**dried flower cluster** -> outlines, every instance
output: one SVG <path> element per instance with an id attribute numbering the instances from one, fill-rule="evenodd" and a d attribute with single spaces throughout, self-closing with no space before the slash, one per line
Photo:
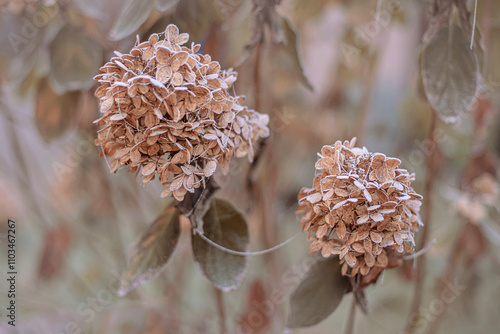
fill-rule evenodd
<path id="1" fill-rule="evenodd" d="M 324 145 L 315 166 L 319 173 L 315 176 L 313 189 L 303 188 L 300 192 L 298 213 L 304 213 L 300 221 L 304 230 L 308 232 L 308 239 L 312 241 L 309 249 L 311 254 L 320 251 L 325 258 L 333 254 L 339 255 L 342 265 L 342 274 L 355 276 L 358 272 L 366 276 L 373 267 L 388 268 L 387 252 L 392 249 L 399 253 L 412 251 L 414 243 L 414 234 L 421 222 L 418 214 L 422 197 L 413 190 L 411 183 L 414 179 L 414 174 L 409 174 L 406 170 L 397 168 L 402 161 L 395 158 L 389 158 L 379 153 L 372 154 L 365 148 L 355 148 L 355 138 L 350 142 L 336 142 L 333 146 Z M 313 236 L 310 231 L 316 232 Z"/>
<path id="2" fill-rule="evenodd" d="M 487 207 L 492 205 L 498 202 L 498 198 L 500 186 L 497 179 L 489 173 L 486 172 L 473 179 L 467 190 L 463 193 L 455 204 L 455 208 L 460 215 L 473 223 L 480 223 L 487 215 Z"/>
<path id="3" fill-rule="evenodd" d="M 100 111 L 105 114 L 94 122 L 103 127 L 99 130 L 96 145 L 102 146 L 101 154 L 112 159 L 109 166 L 114 173 L 120 165 L 128 165 L 130 171 L 135 172 L 142 167 L 143 183 L 153 180 L 157 174 L 160 182 L 166 187 L 162 194 L 162 198 L 172 193 L 177 200 L 182 200 L 187 193 L 205 184 L 205 178 L 212 176 L 218 164 L 226 175 L 232 156 L 253 158 L 252 143 L 260 137 L 267 137 L 269 117 L 240 105 L 245 99 L 241 96 L 232 97 L 227 91 L 236 79 L 237 73 L 231 70 L 221 70 L 220 65 L 208 55 L 196 54 L 201 46 L 193 43 L 190 48 L 182 46 L 190 39 L 187 33 L 180 34 L 176 25 L 169 25 L 164 34 L 164 39 L 160 39 L 160 35 L 154 34 L 145 42 L 138 42 L 128 55 L 118 54 L 100 69 L 105 73 L 96 76 L 101 86 L 94 93 L 100 100 Z"/>

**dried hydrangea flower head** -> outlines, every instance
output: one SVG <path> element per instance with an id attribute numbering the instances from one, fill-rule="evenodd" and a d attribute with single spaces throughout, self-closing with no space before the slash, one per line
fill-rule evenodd
<path id="1" fill-rule="evenodd" d="M 206 178 L 212 176 L 218 164 L 226 175 L 232 156 L 253 158 L 252 143 L 260 137 L 267 137 L 269 117 L 240 105 L 245 99 L 241 96 L 232 97 L 227 91 L 235 81 L 237 73 L 231 70 L 221 70 L 219 63 L 211 60 L 211 56 L 196 53 L 201 46 L 193 43 L 190 48 L 183 46 L 190 38 L 187 33 L 180 34 L 176 25 L 168 25 L 162 40 L 158 34 L 151 35 L 148 41 L 136 44 L 129 54 L 118 54 L 101 68 L 102 73 L 96 77 L 100 84 L 94 95 L 100 99 L 100 110 L 104 115 L 94 122 L 100 126 L 105 126 L 99 130 L 96 145 L 101 146 L 101 154 L 109 158 L 111 171 L 115 173 L 120 165 L 127 165 L 132 173 L 141 169 L 144 183 L 159 177 L 159 181 L 165 186 L 162 197 L 172 193 L 177 200 L 182 200 L 187 192 L 192 192 L 206 182 Z"/>
<path id="2" fill-rule="evenodd" d="M 421 224 L 418 214 L 422 197 L 413 190 L 411 183 L 415 176 L 398 167 L 401 161 L 395 158 L 388 158 L 384 154 L 368 152 L 366 148 L 355 147 L 355 137 L 351 142 L 345 141 L 323 146 L 320 157 L 315 166 L 319 173 L 315 176 L 313 188 L 304 188 L 300 191 L 298 213 L 304 213 L 300 221 L 304 230 L 308 232 L 308 239 L 312 241 L 309 249 L 311 254 L 320 251 L 323 256 L 340 255 L 343 275 L 366 275 L 374 268 L 378 267 L 377 271 L 388 266 L 388 252 L 393 253 L 392 249 L 398 253 L 411 252 L 414 245 L 414 233 Z"/>

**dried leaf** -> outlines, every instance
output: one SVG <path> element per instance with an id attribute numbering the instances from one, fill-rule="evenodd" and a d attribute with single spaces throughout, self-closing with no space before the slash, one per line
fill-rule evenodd
<path id="1" fill-rule="evenodd" d="M 470 110 L 476 100 L 479 86 L 480 75 L 478 69 L 478 62 L 475 53 L 469 47 L 469 42 L 465 37 L 460 27 L 452 24 L 437 31 L 428 42 L 422 51 L 420 61 L 422 80 L 428 101 L 442 119 L 448 123 L 453 123 Z"/>
<path id="2" fill-rule="evenodd" d="M 267 306 L 271 303 L 270 297 L 266 292 L 263 282 L 260 280 L 255 280 L 252 284 L 248 292 L 245 310 L 239 318 L 239 328 L 242 334 L 243 333 L 262 334 L 269 333 L 269 327 L 272 318 L 275 314 L 276 308 Z M 261 317 L 257 323 L 255 320 L 255 314 L 261 315 Z"/>
<path id="3" fill-rule="evenodd" d="M 45 236 L 43 249 L 38 269 L 38 278 L 42 280 L 48 280 L 58 275 L 63 267 L 68 248 L 72 241 L 72 234 L 73 234 L 68 225 L 65 224 L 48 231 Z"/>
<path id="4" fill-rule="evenodd" d="M 243 256 L 230 254 L 215 247 L 209 244 L 198 235 L 193 228 L 192 239 L 192 246 L 194 258 L 203 274 L 218 288 L 225 291 L 236 289 L 239 285 L 242 279 L 247 266 L 247 257 Z M 215 197 L 211 202 L 208 210 L 203 217 L 203 232 L 206 237 L 218 244 L 231 250 L 240 251 L 247 251 L 249 240 L 249 234 L 246 221 L 244 217 L 230 202 Z"/>
<path id="5" fill-rule="evenodd" d="M 114 41 L 120 40 L 134 33 L 148 18 L 154 6 L 155 2 L 154 0 L 128 0 L 123 5 L 122 10 L 118 16 L 111 29 L 109 36 L 110 39 Z"/>
<path id="6" fill-rule="evenodd" d="M 290 300 L 291 311 L 287 323 L 287 328 L 297 328 L 311 326 L 315 325 L 328 317 L 337 307 L 340 303 L 349 284 L 348 279 L 341 274 L 341 267 L 338 257 L 335 256 L 330 258 L 319 260 L 310 270 L 305 278 L 293 293 Z"/>
<path id="7" fill-rule="evenodd" d="M 50 77 L 56 91 L 63 93 L 69 90 L 90 89 L 94 83 L 93 78 L 102 62 L 102 53 L 101 46 L 88 35 L 84 29 L 74 27 L 68 24 L 61 29 L 50 45 Z"/>
<path id="8" fill-rule="evenodd" d="M 35 121 L 39 132 L 42 138 L 47 142 L 49 142 L 60 137 L 63 133 L 69 129 L 77 114 L 77 107 L 80 94 L 79 92 L 68 92 L 63 95 L 58 95 L 54 92 L 46 79 L 40 81 L 36 97 Z"/>
<path id="9" fill-rule="evenodd" d="M 303 69 L 302 62 L 301 58 L 298 51 L 298 42 L 297 33 L 295 29 L 291 23 L 287 18 L 283 17 L 282 19 L 282 23 L 285 39 L 282 44 L 286 53 L 290 58 L 293 64 L 293 70 L 300 80 L 309 90 L 314 91 L 313 87 L 306 76 Z"/>
<path id="10" fill-rule="evenodd" d="M 127 269 L 122 278 L 120 289 L 117 293 L 122 296 L 126 294 L 137 286 L 146 282 L 158 276 L 168 263 L 177 246 L 180 235 L 180 228 L 179 211 L 173 207 L 168 207 L 152 224 L 133 247 L 129 255 Z"/>
<path id="11" fill-rule="evenodd" d="M 195 222 L 202 225 L 194 225 L 193 227 L 203 231 L 202 221 L 201 218 L 206 210 L 203 209 L 206 203 L 213 195 L 219 188 L 212 179 L 209 179 L 205 187 L 206 188 L 200 187 L 195 189 L 194 193 L 189 193 L 185 196 L 183 201 L 176 204 L 176 206 L 180 213 L 188 217 L 192 215 L 197 216 L 196 220 L 201 219 Z"/>

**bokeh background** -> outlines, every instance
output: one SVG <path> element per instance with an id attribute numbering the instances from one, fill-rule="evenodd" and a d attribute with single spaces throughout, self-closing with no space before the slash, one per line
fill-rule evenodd
<path id="1" fill-rule="evenodd" d="M 358 136 L 358 145 L 402 159 L 404 168 L 416 173 L 415 190 L 424 194 L 427 159 L 433 154 L 436 161 L 431 238 L 437 241 L 429 250 L 422 309 L 425 321 L 419 333 L 429 326 L 436 333 L 495 333 L 500 326 L 500 203 L 494 193 L 486 199 L 470 191 L 471 180 L 486 170 L 492 175 L 487 184 L 498 187 L 496 176 L 500 146 L 499 90 L 500 84 L 500 2 L 492 0 L 478 0 L 477 23 L 485 56 L 481 69 L 483 78 L 480 98 L 469 113 L 453 126 L 438 121 L 437 149 L 429 145 L 428 136 L 432 111 L 422 92 L 418 63 L 422 37 L 429 23 L 429 2 L 404 0 L 284 0 L 280 1 L 242 0 L 42 0 L 0 0 L 0 267 L 4 278 L 7 257 L 6 236 L 8 217 L 17 222 L 17 327 L 6 325 L 7 281 L 0 279 L 0 333 L 220 333 L 214 288 L 198 271 L 191 256 L 189 226 L 183 224 L 183 236 L 172 261 L 161 275 L 122 298 L 111 292 L 125 266 L 129 248 L 165 206 L 160 183 L 144 184 L 124 168 L 112 175 L 94 143 L 96 132 L 93 120 L 99 117 L 93 77 L 116 50 L 127 54 L 138 37 L 142 40 L 173 22 L 225 68 L 235 67 L 239 74 L 234 92 L 247 96 L 247 105 L 269 115 L 271 135 L 254 168 L 245 159 L 233 160 L 229 176 L 217 175 L 221 197 L 230 198 L 249 220 L 252 251 L 276 245 L 301 232 L 295 209 L 299 188 L 313 184 L 314 164 L 322 145 Z M 304 233 L 273 253 L 252 257 L 240 289 L 224 294 L 228 333 L 281 333 L 286 322 L 287 298 L 307 268 L 308 244 Z M 414 263 L 408 260 L 401 268 L 388 271 L 366 291 L 370 313 L 356 316 L 356 333 L 403 333 L 412 298 Z M 347 294 L 334 314 L 317 326 L 294 331 L 298 333 L 342 333 L 353 296 Z M 441 295 L 445 280 L 457 288 L 452 301 Z"/>

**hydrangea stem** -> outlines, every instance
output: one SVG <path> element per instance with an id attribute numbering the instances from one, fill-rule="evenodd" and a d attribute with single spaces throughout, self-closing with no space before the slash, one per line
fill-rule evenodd
<path id="1" fill-rule="evenodd" d="M 353 302 L 352 300 L 351 308 L 349 312 L 348 319 L 346 327 L 345 334 L 352 334 L 354 333 L 355 321 L 357 305 L 356 299 L 353 292 Z"/>
<path id="2" fill-rule="evenodd" d="M 215 294 L 218 314 L 220 325 L 220 332 L 221 334 L 225 334 L 227 333 L 226 326 L 226 316 L 224 306 L 223 294 L 221 290 L 217 288 L 214 287 Z"/>

